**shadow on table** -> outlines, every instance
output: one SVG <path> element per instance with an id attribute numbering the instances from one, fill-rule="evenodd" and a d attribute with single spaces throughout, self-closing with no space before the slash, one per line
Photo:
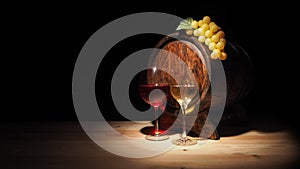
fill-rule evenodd
<path id="1" fill-rule="evenodd" d="M 284 123 L 282 119 L 275 118 L 269 113 L 255 113 L 247 112 L 242 108 L 238 107 L 240 108 L 234 109 L 230 109 L 229 111 L 225 111 L 223 115 L 222 114 L 222 118 L 217 127 L 217 131 L 220 137 L 226 137 L 238 135 L 251 131 L 256 131 L 268 133 L 271 132 L 277 132 L 285 130 L 288 130 L 288 128 Z M 153 134 L 154 130 L 154 126 L 146 126 L 140 130 L 140 132 L 146 135 Z M 179 128 L 172 132 L 168 131 L 167 132 L 166 134 L 170 134 L 181 133 L 182 128 L 181 130 L 180 125 Z M 199 136 L 193 132 L 189 132 L 188 135 L 195 137 Z"/>
<path id="2" fill-rule="evenodd" d="M 288 130 L 288 127 L 285 125 L 284 120 L 274 115 L 276 113 L 260 112 L 253 112 L 247 111 L 241 107 L 237 107 L 239 108 L 231 109 L 230 111 L 224 112 L 222 119 L 219 124 L 217 128 L 218 131 L 221 137 L 232 136 L 242 134 L 249 131 L 255 131 L 267 133 L 272 132 L 277 132 L 285 130 Z"/>

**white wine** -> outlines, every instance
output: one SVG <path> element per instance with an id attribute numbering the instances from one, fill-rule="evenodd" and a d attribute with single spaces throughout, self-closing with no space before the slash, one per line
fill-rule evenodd
<path id="1" fill-rule="evenodd" d="M 171 94 L 177 101 L 180 105 L 185 107 L 186 108 L 191 101 L 196 95 L 198 91 L 196 85 L 171 85 L 170 88 Z"/>
<path id="2" fill-rule="evenodd" d="M 187 137 L 186 124 L 186 122 L 185 117 L 187 113 L 186 108 L 187 110 L 188 105 L 191 101 L 196 95 L 198 91 L 197 86 L 195 85 L 170 85 L 170 90 L 171 94 L 177 101 L 180 104 L 182 116 L 182 129 L 181 138 L 176 140 L 174 140 L 173 144 L 181 146 L 188 146 L 197 144 L 197 141 L 194 140 Z"/>

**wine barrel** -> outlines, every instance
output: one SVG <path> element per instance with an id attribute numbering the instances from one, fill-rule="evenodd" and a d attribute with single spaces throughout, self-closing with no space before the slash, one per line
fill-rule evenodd
<path id="1" fill-rule="evenodd" d="M 210 121 L 215 119 L 207 119 L 208 114 L 211 102 L 211 83 L 209 79 L 209 73 L 211 68 L 211 64 L 216 60 L 210 59 L 210 52 L 208 48 L 204 43 L 200 43 L 194 36 L 188 36 L 180 31 L 162 38 L 155 48 L 162 49 L 176 55 L 185 62 L 193 74 L 199 86 L 199 97 L 201 101 L 197 100 L 193 100 L 190 104 L 191 105 L 199 104 L 199 112 L 195 121 L 189 122 L 192 126 L 189 135 L 199 135 L 206 120 Z M 253 78 L 252 75 L 252 65 L 247 53 L 238 44 L 227 42 L 225 47 L 225 51 L 228 55 L 227 59 L 222 61 L 223 66 L 226 78 L 226 85 L 227 91 L 225 108 L 239 103 L 248 96 L 251 90 Z M 149 61 L 149 65 L 157 65 L 165 67 L 169 71 L 174 71 L 181 78 L 186 78 L 182 67 L 175 61 L 174 57 L 164 57 L 159 55 L 166 55 L 166 52 L 159 52 L 155 58 Z M 179 111 L 179 106 L 175 99 L 169 96 L 167 108 L 160 118 L 159 120 L 160 128 L 167 129 L 171 126 L 176 119 Z M 159 78 L 163 79 L 173 80 L 170 74 L 163 73 Z M 209 139 L 219 139 L 219 135 L 215 129 Z M 192 106 L 186 111 L 192 110 L 194 106 Z M 150 82 L 155 79 L 149 79 Z M 156 79 L 154 80 L 158 81 L 161 79 Z"/>

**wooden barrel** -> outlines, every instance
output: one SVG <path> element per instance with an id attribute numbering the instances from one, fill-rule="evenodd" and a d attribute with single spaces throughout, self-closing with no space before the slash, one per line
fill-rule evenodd
<path id="1" fill-rule="evenodd" d="M 213 119 L 207 119 L 209 109 L 211 102 L 211 83 L 209 79 L 209 74 L 211 67 L 211 63 L 215 61 L 210 58 L 210 52 L 208 48 L 204 43 L 200 43 L 195 37 L 188 36 L 180 32 L 178 32 L 165 37 L 157 44 L 156 48 L 162 49 L 170 52 L 176 55 L 186 63 L 193 74 L 199 86 L 199 92 L 200 100 L 194 100 L 190 105 L 199 104 L 199 112 L 195 122 L 188 122 L 193 125 L 190 134 L 191 135 L 199 135 L 206 120 L 215 120 Z M 225 72 L 227 88 L 226 103 L 226 108 L 236 104 L 237 104 L 247 97 L 252 87 L 252 65 L 247 54 L 239 45 L 229 42 L 227 42 L 225 48 L 228 58 L 222 62 L 223 67 Z M 176 75 L 182 78 L 186 78 L 183 70 L 173 57 L 159 56 L 167 54 L 164 52 L 160 52 L 154 59 L 150 60 L 149 64 L 162 66 L 168 69 L 168 71 L 175 71 Z M 168 104 L 167 108 L 160 118 L 160 127 L 163 129 L 168 129 L 176 119 L 179 111 L 179 106 L 175 99 L 171 97 L 168 100 Z M 164 73 L 159 77 L 163 79 L 173 80 L 169 74 Z M 219 139 L 218 131 L 214 131 L 210 138 L 213 139 Z M 192 105 L 188 110 L 193 109 Z M 161 79 L 156 79 L 154 80 L 158 81 Z"/>

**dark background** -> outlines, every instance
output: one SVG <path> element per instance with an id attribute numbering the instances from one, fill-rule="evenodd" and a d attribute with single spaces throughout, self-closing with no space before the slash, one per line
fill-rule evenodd
<path id="1" fill-rule="evenodd" d="M 289 10 L 285 3 L 264 5 L 256 2 L 243 1 L 231 3 L 227 1 L 219 2 L 196 1 L 172 2 L 157 2 L 143 1 L 135 7 L 127 3 L 116 2 L 101 4 L 90 4 L 32 3 L 3 5 L 4 10 L 1 19 L 1 29 L 2 51 L 1 55 L 2 81 L 2 106 L 0 122 L 31 121 L 38 122 L 77 121 L 77 117 L 73 107 L 72 96 L 72 78 L 74 65 L 81 49 L 90 36 L 105 24 L 122 16 L 139 12 L 162 12 L 172 14 L 184 18 L 191 17 L 198 20 L 207 14 L 226 32 L 226 39 L 238 43 L 248 52 L 254 67 L 254 86 L 246 104 L 248 118 L 255 124 L 262 126 L 264 131 L 275 131 L 283 129 L 291 130 L 298 139 L 299 135 L 297 113 L 299 112 L 296 106 L 298 101 L 296 80 L 298 79 L 296 58 L 298 54 L 296 45 L 286 39 L 297 33 L 297 27 L 286 19 L 290 17 L 284 10 Z M 113 67 L 127 54 L 146 47 L 153 47 L 159 39 L 155 38 L 142 41 L 133 38 L 123 47 L 125 51 L 113 59 L 108 58 L 100 68 L 105 86 L 109 87 L 110 74 L 114 71 Z M 106 100 L 101 107 L 106 118 L 113 120 L 124 120 L 116 112 L 110 99 Z M 108 98 L 111 96 L 101 95 L 100 98 Z"/>
<path id="2" fill-rule="evenodd" d="M 239 3 L 213 3 L 203 2 L 193 5 L 194 2 L 186 2 L 182 5 L 154 3 L 146 2 L 138 7 L 118 5 L 91 4 L 87 5 L 77 4 L 75 8 L 72 4 L 65 5 L 59 4 L 26 4 L 26 8 L 23 4 L 9 6 L 11 10 L 3 14 L 4 18 L 2 26 L 5 46 L 2 57 L 6 60 L 2 61 L 3 68 L 4 86 L 3 90 L 5 99 L 3 111 L 1 111 L 1 121 L 77 121 L 72 100 L 72 77 L 74 65 L 81 49 L 90 36 L 101 27 L 113 20 L 128 14 L 147 11 L 168 13 L 184 18 L 191 17 L 198 20 L 207 14 L 226 32 L 226 39 L 240 44 L 249 54 L 254 66 L 254 87 L 247 103 L 248 118 L 260 119 L 263 123 L 287 127 L 296 132 L 297 121 L 295 108 L 296 100 L 291 97 L 296 93 L 296 64 L 287 53 L 283 46 L 287 43 L 285 38 L 286 28 L 285 17 L 281 12 L 283 7 L 274 4 L 260 5 L 243 1 Z M 138 50 L 145 47 L 153 47 L 158 39 L 154 39 L 142 41 L 133 40 L 123 49 L 129 49 L 125 52 Z M 101 76 L 106 83 L 111 79 L 110 75 L 113 71 L 114 63 L 104 64 L 99 68 L 105 73 Z M 113 115 L 114 107 L 108 98 L 104 110 L 113 110 L 106 117 L 113 120 L 123 119 L 119 116 Z M 127 56 L 121 51 L 119 57 L 113 58 L 117 64 L 122 58 Z"/>

